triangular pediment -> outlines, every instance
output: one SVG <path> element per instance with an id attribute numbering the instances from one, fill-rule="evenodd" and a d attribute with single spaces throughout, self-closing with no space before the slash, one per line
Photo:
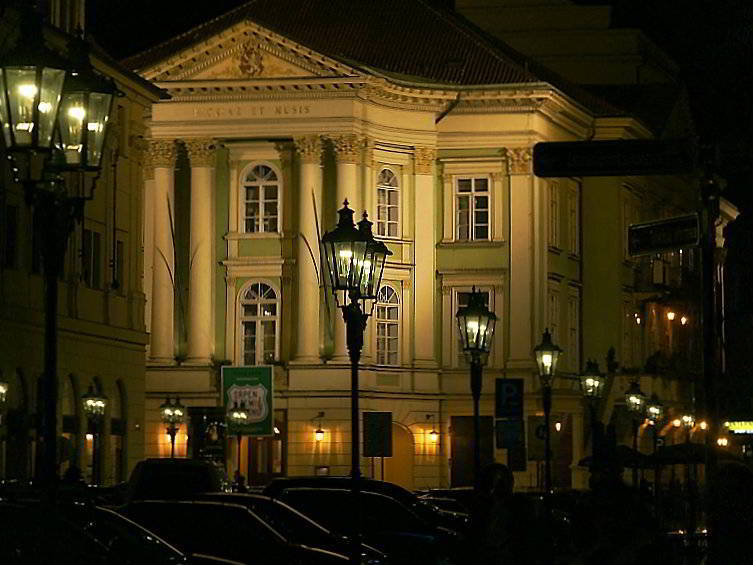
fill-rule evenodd
<path id="1" fill-rule="evenodd" d="M 328 77 L 360 74 L 347 65 L 320 54 L 249 21 L 244 21 L 188 47 L 160 54 L 158 46 L 154 57 L 148 66 L 138 71 L 146 78 L 155 82 L 193 80 L 228 80 L 265 78 Z"/>

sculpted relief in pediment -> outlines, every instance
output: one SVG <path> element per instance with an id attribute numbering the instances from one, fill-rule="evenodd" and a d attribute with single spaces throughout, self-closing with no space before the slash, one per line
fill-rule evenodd
<path id="1" fill-rule="evenodd" d="M 195 79 L 242 79 L 268 77 L 273 78 L 311 76 L 312 72 L 288 62 L 266 50 L 264 44 L 254 39 L 250 39 L 245 42 L 229 56 L 215 64 L 199 71 L 190 78 Z"/>

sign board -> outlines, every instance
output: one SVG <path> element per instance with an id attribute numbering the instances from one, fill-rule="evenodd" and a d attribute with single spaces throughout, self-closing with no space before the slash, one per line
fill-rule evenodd
<path id="1" fill-rule="evenodd" d="M 753 434 L 753 421 L 729 421 L 724 423 L 724 427 L 732 434 Z"/>
<path id="2" fill-rule="evenodd" d="M 244 366 L 238 367 L 222 366 L 222 377 L 223 405 L 227 422 L 228 435 L 269 436 L 273 435 L 273 366 Z M 233 424 L 229 418 L 229 412 L 236 402 L 239 406 L 243 402 L 249 411 L 248 423 L 240 426 Z"/>
<path id="3" fill-rule="evenodd" d="M 364 430 L 363 441 L 363 457 L 392 457 L 392 412 L 363 412 L 363 426 Z"/>
<path id="4" fill-rule="evenodd" d="M 700 229 L 698 213 L 683 216 L 635 224 L 631 224 L 628 228 L 628 248 L 630 256 L 650 255 L 700 245 Z"/>
<path id="5" fill-rule="evenodd" d="M 524 396 L 523 379 L 506 379 L 498 378 L 495 382 L 495 418 L 502 418 L 522 419 L 523 415 L 523 404 Z"/>
<path id="6" fill-rule="evenodd" d="M 695 166 L 695 155 L 692 144 L 684 140 L 605 140 L 600 141 L 546 142 L 535 144 L 533 148 L 533 168 L 535 176 L 544 177 L 563 177 L 652 175 L 691 173 Z"/>
<path id="7" fill-rule="evenodd" d="M 521 445 L 525 446 L 525 433 L 523 419 L 506 419 L 504 420 L 497 420 L 495 424 L 496 446 L 499 449 L 509 449 L 517 447 Z"/>

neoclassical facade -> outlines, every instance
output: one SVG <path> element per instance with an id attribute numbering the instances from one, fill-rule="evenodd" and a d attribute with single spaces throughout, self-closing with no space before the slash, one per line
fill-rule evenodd
<path id="1" fill-rule="evenodd" d="M 566 83 L 489 40 L 459 18 L 418 1 L 401 3 L 400 19 L 387 9 L 384 22 L 375 7 L 355 8 L 342 2 L 340 15 L 321 15 L 322 2 L 300 10 L 257 0 L 125 62 L 171 96 L 151 106 L 145 179 L 145 319 L 151 336 L 147 357 L 145 452 L 151 456 L 169 456 L 170 444 L 159 421 L 158 408 L 168 394 L 188 405 L 190 420 L 176 438 L 179 455 L 213 454 L 234 470 L 238 457 L 251 482 L 262 482 L 275 474 L 348 474 L 350 462 L 350 389 L 344 323 L 323 283 L 318 241 L 336 223 L 336 211 L 346 198 L 353 210 L 368 212 L 376 234 L 393 253 L 385 269 L 379 301 L 367 326 L 360 385 L 361 411 L 391 412 L 393 456 L 382 461 L 363 458 L 364 473 L 415 488 L 470 483 L 472 463 L 469 370 L 460 347 L 455 315 L 473 287 L 483 292 L 499 320 L 484 378 L 481 406 L 483 459 L 508 461 L 510 456 L 495 433 L 495 384 L 501 378 L 524 380 L 524 421 L 543 412 L 532 351 L 547 327 L 565 353 L 554 392 L 555 485 L 584 487 L 585 471 L 576 464 L 586 453 L 583 404 L 574 377 L 582 368 L 585 354 L 602 358 L 611 345 L 631 368 L 645 352 L 635 331 L 635 300 L 628 287 L 634 270 L 624 253 L 626 226 L 641 215 L 635 210 L 661 207 L 664 214 L 689 208 L 692 188 L 675 178 L 669 185 L 650 179 L 541 179 L 532 174 L 532 146 L 539 141 L 652 137 L 656 133 L 640 119 Z M 275 436 L 248 440 L 239 455 L 223 435 L 218 376 L 222 365 L 274 365 Z M 535 488 L 539 483 L 537 438 L 526 433 L 527 457 L 516 465 L 518 486 Z M 361 34 L 372 25 L 385 32 L 383 49 L 363 47 Z M 400 28 L 417 17 L 422 31 L 407 42 Z M 583 327 L 590 327 L 592 343 L 583 338 Z"/>

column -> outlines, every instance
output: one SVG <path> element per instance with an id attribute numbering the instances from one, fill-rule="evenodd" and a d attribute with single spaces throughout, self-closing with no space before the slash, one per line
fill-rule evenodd
<path id="1" fill-rule="evenodd" d="M 534 202 L 533 185 L 531 171 L 531 148 L 512 148 L 506 150 L 510 180 L 510 271 L 509 278 L 510 308 L 505 325 L 505 333 L 509 338 L 508 366 L 530 367 L 532 363 L 532 352 L 536 342 L 534 319 L 534 298 L 532 280 L 534 269 Z"/>
<path id="2" fill-rule="evenodd" d="M 174 213 L 174 168 L 176 157 L 175 140 L 151 140 L 149 149 L 154 167 L 154 227 L 153 231 L 154 245 L 154 263 L 152 289 L 151 358 L 152 363 L 174 364 L 174 290 L 173 286 L 174 258 L 172 234 Z"/>
<path id="3" fill-rule="evenodd" d="M 194 364 L 209 364 L 213 352 L 213 328 L 212 297 L 214 221 L 213 208 L 215 151 L 215 145 L 211 139 L 191 139 L 185 141 L 191 167 L 190 252 L 188 311 L 188 327 L 187 362 Z"/>
<path id="4" fill-rule="evenodd" d="M 349 207 L 355 211 L 354 218 L 356 224 L 361 218 L 363 213 L 362 202 L 358 183 L 357 166 L 363 143 L 362 138 L 353 133 L 330 137 L 334 145 L 336 161 L 337 191 L 337 208 L 340 209 L 344 200 L 348 199 Z M 349 358 L 346 345 L 346 333 L 344 319 L 338 314 L 335 318 L 334 333 L 334 351 L 333 362 L 347 362 Z"/>
<path id="5" fill-rule="evenodd" d="M 142 214 L 144 221 L 142 246 L 143 250 L 143 283 L 145 303 L 144 314 L 145 331 L 151 334 L 151 318 L 153 298 L 152 293 L 154 264 L 154 168 L 148 142 L 144 142 L 142 161 L 144 179 L 144 194 L 142 208 Z M 147 358 L 151 358 L 151 343 L 147 343 Z"/>
<path id="6" fill-rule="evenodd" d="M 320 135 L 307 135 L 293 139 L 300 159 L 300 176 L 298 186 L 298 234 L 296 250 L 297 290 L 297 335 L 294 363 L 318 363 L 320 347 L 320 291 L 316 273 L 318 268 L 326 269 L 326 264 L 319 263 L 319 243 L 317 231 L 317 223 L 322 234 L 326 229 L 321 224 L 323 200 L 322 195 L 323 184 L 321 163 L 322 151 L 322 143 Z M 325 272 L 319 272 L 321 278 L 329 275 Z"/>
<path id="7" fill-rule="evenodd" d="M 415 333 L 414 366 L 433 368 L 437 366 L 435 351 L 435 332 L 437 327 L 435 275 L 436 271 L 435 250 L 436 245 L 437 207 L 433 171 L 436 155 L 436 149 L 427 147 L 416 147 L 414 158 L 414 171 L 415 201 L 422 203 L 414 208 L 414 216 L 415 234 L 414 238 L 415 284 Z"/>

